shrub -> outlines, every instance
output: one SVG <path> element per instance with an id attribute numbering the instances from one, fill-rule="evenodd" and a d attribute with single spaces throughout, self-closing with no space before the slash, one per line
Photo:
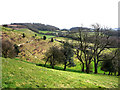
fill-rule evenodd
<path id="1" fill-rule="evenodd" d="M 25 34 L 23 32 L 22 37 L 25 38 Z"/>
<path id="2" fill-rule="evenodd" d="M 43 40 L 46 40 L 46 36 L 43 36 Z"/>
<path id="3" fill-rule="evenodd" d="M 54 41 L 52 37 L 51 40 L 52 43 Z"/>
<path id="4" fill-rule="evenodd" d="M 35 34 L 35 38 L 37 35 L 38 34 Z"/>

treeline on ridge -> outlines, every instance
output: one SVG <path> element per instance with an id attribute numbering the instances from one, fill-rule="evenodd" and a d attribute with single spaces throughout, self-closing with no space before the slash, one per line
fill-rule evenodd
<path id="1" fill-rule="evenodd" d="M 39 33 L 39 31 L 52 31 L 59 30 L 59 28 L 51 25 L 47 25 L 39 23 L 11 23 L 11 25 L 20 25 L 27 26 L 25 27 L 35 32 Z"/>

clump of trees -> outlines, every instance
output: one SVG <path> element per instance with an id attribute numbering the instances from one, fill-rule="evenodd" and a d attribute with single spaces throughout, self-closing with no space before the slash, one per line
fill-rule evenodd
<path id="1" fill-rule="evenodd" d="M 49 47 L 51 48 L 45 53 L 46 59 L 45 65 L 43 66 L 46 66 L 46 63 L 49 62 L 53 69 L 55 65 L 58 64 L 62 64 L 64 60 L 64 56 L 59 47 L 55 46 L 51 46 L 53 47 Z"/>
<path id="2" fill-rule="evenodd" d="M 8 58 L 12 58 L 16 57 L 17 54 L 18 56 L 19 51 L 18 47 L 14 44 L 8 40 L 2 40 L 2 57 Z"/>
<path id="3" fill-rule="evenodd" d="M 69 47 L 69 43 L 68 42 L 64 42 L 66 43 L 63 43 L 62 47 L 54 46 L 53 46 L 47 51 L 45 55 L 46 57 L 46 61 L 44 67 L 48 61 L 52 67 L 53 69 L 55 65 L 58 64 L 63 64 L 64 66 L 64 70 L 66 70 L 66 67 L 69 66 L 75 66 L 75 65 L 72 58 L 73 56 L 73 51 L 71 47 Z"/>
<path id="4" fill-rule="evenodd" d="M 47 60 L 45 64 L 45 66 L 48 60 L 51 64 L 52 66 L 52 62 L 57 63 L 53 65 L 59 64 L 63 64 L 64 66 L 64 70 L 66 70 L 66 66 L 70 66 L 75 65 L 72 58 L 74 54 L 73 52 L 74 52 L 72 48 L 76 49 L 75 50 L 75 53 L 79 61 L 81 62 L 82 66 L 82 72 L 90 73 L 91 72 L 90 70 L 94 68 L 94 73 L 97 74 L 98 72 L 98 66 L 100 62 L 102 63 L 101 67 L 101 71 L 102 70 L 106 72 L 109 72 L 109 74 L 114 73 L 118 72 L 118 75 L 120 75 L 120 55 L 120 49 L 116 49 L 115 51 L 110 53 L 111 54 L 104 54 L 105 49 L 106 50 L 109 50 L 113 44 L 114 43 L 112 39 L 111 41 L 111 36 L 107 35 L 105 35 L 109 32 L 108 28 L 102 28 L 99 24 L 95 24 L 91 26 L 93 27 L 92 36 L 91 34 L 91 30 L 89 29 L 87 29 L 83 31 L 82 27 L 80 28 L 79 29 L 79 33 L 78 31 L 76 35 L 77 41 L 76 45 L 75 43 L 74 45 L 67 42 L 64 42 L 58 41 L 62 43 L 62 48 L 50 49 L 46 56 L 47 56 Z M 53 54 L 54 52 L 56 55 L 58 51 L 58 56 Z M 92 67 L 92 61 L 94 65 L 93 66 L 95 67 Z M 50 54 L 50 55 L 48 54 L 49 52 Z M 52 59 L 49 58 L 52 57 Z M 51 47 L 54 48 L 56 47 Z"/>
<path id="5" fill-rule="evenodd" d="M 108 30 L 105 27 L 104 29 L 98 24 L 94 24 L 93 26 L 92 24 L 93 30 L 93 35 L 90 35 L 89 32 L 90 32 L 89 29 L 83 32 L 81 28 L 79 28 L 79 33 L 77 34 L 78 36 L 77 35 L 78 39 L 77 38 L 78 42 L 75 47 L 76 47 L 76 54 L 78 59 L 82 64 L 82 72 L 85 72 L 84 68 L 86 67 L 86 72 L 89 73 L 90 71 L 90 65 L 93 60 L 94 64 L 94 71 L 95 69 L 94 73 L 98 73 L 98 63 L 101 61 L 103 61 L 102 54 L 105 51 L 103 50 L 109 49 L 108 47 L 110 46 L 112 42 L 111 43 L 110 36 L 104 34 L 106 31 L 106 34 Z M 92 45 L 88 43 L 92 42 Z M 115 56 L 111 57 L 112 58 Z"/>
<path id="6" fill-rule="evenodd" d="M 1 26 L 5 27 L 9 27 L 8 26 L 7 24 L 5 24 Z"/>
<path id="7" fill-rule="evenodd" d="M 37 33 L 39 33 L 40 30 L 45 31 L 53 31 L 58 30 L 60 29 L 56 27 L 51 25 L 47 25 L 39 23 L 11 23 L 11 25 L 21 25 L 24 29 L 24 27 L 29 29 Z"/>

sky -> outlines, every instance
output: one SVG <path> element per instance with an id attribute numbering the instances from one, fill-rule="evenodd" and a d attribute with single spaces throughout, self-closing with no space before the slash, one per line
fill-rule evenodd
<path id="1" fill-rule="evenodd" d="M 51 25 L 55 26 L 61 29 L 65 28 L 68 29 L 72 27 L 77 27 L 81 26 L 81 24 L 85 27 L 90 27 L 92 23 L 93 24 L 98 23 L 102 26 L 104 26 L 112 28 L 117 28 L 118 26 L 118 1 L 120 0 L 1 0 L 0 3 L 1 3 L 0 8 L 1 13 L 0 16 L 0 25 L 4 24 L 17 23 L 39 23 Z"/>

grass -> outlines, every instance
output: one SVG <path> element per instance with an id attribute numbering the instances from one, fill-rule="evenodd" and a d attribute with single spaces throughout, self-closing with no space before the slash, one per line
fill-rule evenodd
<path id="1" fill-rule="evenodd" d="M 46 36 L 47 39 L 52 38 L 57 36 L 49 35 L 45 35 L 39 34 L 37 35 L 41 37 Z"/>
<path id="2" fill-rule="evenodd" d="M 39 31 L 39 33 L 56 33 L 58 31 Z"/>
<path id="3" fill-rule="evenodd" d="M 40 66 L 36 66 L 35 64 L 32 64 L 17 60 L 13 59 L 6 58 L 2 58 L 2 68 L 3 66 L 2 73 L 3 73 L 2 78 L 3 78 L 2 83 L 2 87 L 5 88 L 117 88 L 118 86 L 118 77 L 116 76 L 112 76 L 96 74 L 91 74 L 81 73 L 66 71 L 52 69 Z"/>
<path id="4" fill-rule="evenodd" d="M 17 30 L 13 30 L 20 33 L 25 33 L 30 35 L 31 36 L 35 36 L 36 33 L 39 37 L 41 37 L 41 39 L 44 35 L 40 34 L 34 32 L 28 29 L 21 29 Z M 55 37 L 56 36 L 50 35 L 45 35 L 46 37 L 49 38 Z M 52 31 L 41 31 L 39 32 L 46 33 L 50 33 L 48 32 L 52 33 Z"/>

